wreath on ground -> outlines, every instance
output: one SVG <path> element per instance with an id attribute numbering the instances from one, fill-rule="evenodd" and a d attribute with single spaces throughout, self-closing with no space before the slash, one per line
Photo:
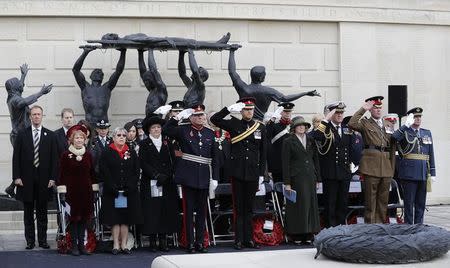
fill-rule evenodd
<path id="1" fill-rule="evenodd" d="M 409 263 L 427 261 L 441 256 L 447 253 L 450 248 L 450 232 L 440 227 L 420 224 L 413 225 L 403 224 L 356 224 L 352 225 L 343 225 L 322 230 L 315 238 L 314 244 L 317 249 L 316 259 L 321 254 L 340 261 L 360 263 L 371 263 L 390 264 Z"/>

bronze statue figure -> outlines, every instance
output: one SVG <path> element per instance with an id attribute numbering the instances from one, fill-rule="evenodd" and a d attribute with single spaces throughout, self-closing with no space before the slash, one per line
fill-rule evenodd
<path id="1" fill-rule="evenodd" d="M 256 98 L 254 117 L 255 118 L 262 121 L 272 101 L 279 103 L 284 102 L 290 102 L 295 100 L 304 96 L 320 96 L 320 94 L 315 90 L 295 94 L 285 95 L 273 88 L 261 85 L 264 81 L 266 73 L 264 66 L 254 66 L 250 72 L 252 82 L 250 84 L 246 84 L 240 77 L 236 71 L 236 65 L 234 55 L 239 46 L 231 45 L 228 67 L 229 74 L 240 99 L 246 97 L 252 97 Z"/>
<path id="2" fill-rule="evenodd" d="M 153 49 L 148 49 L 148 71 L 145 64 L 144 57 L 144 49 L 138 49 L 138 58 L 139 70 L 141 78 L 145 86 L 149 92 L 145 109 L 146 116 L 153 114 L 155 110 L 161 106 L 165 105 L 168 95 L 167 89 L 165 83 L 163 82 L 159 72 L 158 72 L 156 64 L 154 57 L 154 53 Z"/>
<path id="3" fill-rule="evenodd" d="M 82 54 L 75 63 L 73 69 L 72 69 L 77 83 L 81 90 L 82 101 L 86 119 L 90 124 L 94 125 L 101 120 L 108 121 L 108 114 L 107 114 L 110 104 L 111 92 L 115 87 L 120 76 L 124 70 L 125 62 L 126 49 L 119 49 L 120 53 L 120 57 L 117 64 L 116 69 L 107 82 L 102 85 L 104 74 L 101 69 L 94 69 L 90 76 L 92 83 L 90 84 L 86 81 L 85 77 L 81 71 L 82 66 L 86 57 L 91 51 L 95 50 L 95 47 L 85 47 Z"/>
<path id="4" fill-rule="evenodd" d="M 206 69 L 202 67 L 198 67 L 197 63 L 195 59 L 194 53 L 190 48 L 188 51 L 189 59 L 189 63 L 192 74 L 190 79 L 186 74 L 186 68 L 184 60 L 185 50 L 180 50 L 179 54 L 178 69 L 179 75 L 181 79 L 185 85 L 188 89 L 184 96 L 183 101 L 186 107 L 191 107 L 197 104 L 203 104 L 205 97 L 205 91 L 206 91 L 204 82 L 208 79 L 209 75 Z"/>

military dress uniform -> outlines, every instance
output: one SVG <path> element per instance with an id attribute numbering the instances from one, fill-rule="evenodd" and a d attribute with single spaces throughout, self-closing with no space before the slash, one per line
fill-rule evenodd
<path id="1" fill-rule="evenodd" d="M 101 182 L 103 182 L 104 178 L 101 178 L 100 173 L 99 162 L 103 151 L 112 143 L 112 138 L 108 136 L 107 136 L 103 138 L 98 135 L 97 135 L 92 142 L 92 152 L 94 163 L 95 171 L 97 179 Z M 96 124 L 96 128 L 100 128 L 102 129 L 109 128 L 110 126 L 109 122 L 105 121 L 106 120 L 101 120 Z"/>
<path id="2" fill-rule="evenodd" d="M 387 215 L 387 208 L 390 184 L 392 178 L 394 174 L 395 160 L 395 153 L 396 149 L 394 144 L 391 139 L 391 134 L 387 133 L 383 125 L 381 120 L 376 120 L 373 118 L 362 118 L 366 111 L 364 108 L 360 108 L 352 117 L 349 122 L 349 127 L 361 133 L 365 145 L 360 163 L 359 170 L 364 178 L 365 213 L 364 218 L 365 223 L 383 223 Z M 374 107 L 382 107 L 382 96 L 378 96 L 371 98 L 365 100 L 367 101 L 375 100 Z"/>
<path id="3" fill-rule="evenodd" d="M 399 148 L 400 154 L 397 173 L 403 189 L 405 214 L 405 223 L 412 224 L 423 223 L 423 218 L 426 200 L 427 184 L 428 176 L 436 176 L 432 135 L 430 130 L 421 128 L 416 129 L 404 125 L 394 132 L 393 136 L 399 143 Z M 416 116 L 421 116 L 423 109 L 419 107 L 410 110 L 407 114 L 413 113 Z"/>
<path id="4" fill-rule="evenodd" d="M 346 223 L 346 219 L 349 187 L 351 178 L 351 172 L 350 168 L 352 145 L 352 137 L 353 133 L 349 130 L 348 126 L 342 123 L 338 124 L 324 120 L 320 124 L 317 129 L 313 131 L 311 135 L 313 136 L 319 149 L 320 171 L 323 184 L 323 190 L 325 201 L 325 218 L 327 227 L 340 225 Z M 340 103 L 329 107 L 330 110 L 336 109 L 336 112 L 344 112 L 345 105 Z"/>
<path id="5" fill-rule="evenodd" d="M 210 180 L 213 179 L 213 168 L 215 164 L 214 147 L 214 141 L 215 135 L 213 130 L 203 126 L 199 128 L 191 124 L 178 125 L 178 120 L 172 118 L 164 125 L 163 134 L 177 140 L 181 149 L 182 155 L 176 164 L 174 179 L 175 183 L 182 185 L 183 203 L 183 227 L 186 235 L 188 251 L 193 252 L 194 246 L 193 223 L 193 213 L 196 212 L 195 231 L 195 247 L 198 252 L 206 252 L 203 246 L 203 242 L 205 231 L 206 209 Z M 197 113 L 204 113 L 204 105 L 194 106 L 194 115 Z"/>
<path id="6" fill-rule="evenodd" d="M 251 121 L 240 120 L 232 116 L 230 120 L 223 119 L 230 113 L 226 107 L 211 117 L 211 121 L 215 125 L 229 132 L 231 137 L 231 148 L 230 165 L 233 167 L 230 173 L 232 184 L 233 201 L 235 217 L 235 247 L 238 249 L 242 248 L 242 242 L 245 246 L 252 247 L 257 247 L 252 238 L 253 234 L 252 222 L 253 214 L 253 203 L 255 198 L 255 194 L 258 189 L 259 181 L 259 177 L 263 176 L 266 168 L 266 149 L 267 145 L 266 132 L 264 125 L 252 119 Z M 238 101 L 246 104 L 245 108 L 254 107 L 254 102 L 253 98 L 245 98 Z"/>

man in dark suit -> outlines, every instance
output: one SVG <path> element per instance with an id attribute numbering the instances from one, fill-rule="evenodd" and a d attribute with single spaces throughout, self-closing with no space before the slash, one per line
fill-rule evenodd
<path id="1" fill-rule="evenodd" d="M 13 154 L 13 178 L 17 188 L 17 192 L 16 199 L 23 201 L 24 211 L 25 236 L 27 244 L 26 249 L 33 249 L 35 245 L 34 209 L 36 206 L 36 212 L 39 247 L 46 249 L 50 248 L 47 242 L 47 204 L 51 196 L 52 188 L 55 184 L 55 180 L 57 171 L 57 148 L 55 134 L 42 126 L 43 109 L 36 105 L 30 109 L 31 126 L 20 131 L 15 142 Z"/>
<path id="2" fill-rule="evenodd" d="M 92 145 L 92 151 L 94 159 L 94 162 L 95 172 L 98 180 L 102 182 L 104 178 L 100 178 L 99 162 L 102 153 L 112 142 L 112 138 L 108 136 L 110 126 L 111 126 L 109 122 L 106 120 L 102 119 L 96 123 L 96 127 L 95 129 L 97 133 L 97 135 L 94 139 Z"/>
<path id="3" fill-rule="evenodd" d="M 352 134 L 347 125 L 343 124 L 343 115 L 346 105 L 342 102 L 337 102 L 327 105 L 326 109 L 329 111 L 325 118 L 320 124 L 317 129 L 311 133 L 317 143 L 319 151 L 320 168 L 323 185 L 323 190 L 325 201 L 324 207 L 325 209 L 325 221 L 327 227 L 340 225 L 345 223 L 347 211 L 348 195 L 351 176 L 350 163 L 352 147 Z"/>
<path id="4" fill-rule="evenodd" d="M 211 117 L 211 122 L 217 126 L 229 132 L 231 137 L 231 151 L 230 164 L 233 168 L 230 172 L 232 179 L 233 203 L 236 215 L 235 238 L 235 243 L 234 248 L 240 250 L 244 246 L 251 248 L 256 248 L 260 247 L 253 241 L 253 230 L 252 226 L 253 210 L 253 205 L 255 194 L 258 189 L 258 183 L 262 183 L 264 177 L 266 162 L 266 149 L 267 145 L 266 134 L 266 130 L 263 124 L 253 119 L 255 104 L 255 99 L 250 97 L 240 99 L 237 103 L 224 108 L 220 111 Z M 231 112 L 240 112 L 242 116 L 241 120 L 233 117 L 229 120 L 223 119 Z"/>
<path id="5" fill-rule="evenodd" d="M 63 108 L 61 112 L 61 117 L 62 127 L 58 129 L 54 132 L 56 137 L 58 152 L 58 157 L 69 147 L 67 139 L 66 134 L 69 128 L 73 126 L 74 122 L 74 113 L 72 109 L 70 108 Z"/>

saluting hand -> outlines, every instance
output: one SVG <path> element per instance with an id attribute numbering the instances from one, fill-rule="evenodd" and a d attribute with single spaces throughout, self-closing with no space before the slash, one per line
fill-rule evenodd
<path id="1" fill-rule="evenodd" d="M 170 105 L 165 105 L 163 106 L 162 106 L 157 109 L 156 109 L 154 113 L 156 114 L 160 114 L 164 116 L 172 109 L 172 106 Z"/>
<path id="2" fill-rule="evenodd" d="M 405 126 L 410 127 L 414 122 L 414 115 L 415 114 L 411 113 L 407 116 L 407 118 L 405 122 Z"/>
<path id="3" fill-rule="evenodd" d="M 367 103 L 366 101 L 362 107 L 363 108 L 367 111 L 371 109 L 373 106 L 375 102 L 376 101 L 367 101 Z"/>
<path id="4" fill-rule="evenodd" d="M 245 104 L 241 102 L 237 103 L 236 103 L 229 106 L 227 108 L 229 112 L 240 112 L 245 106 Z"/>

